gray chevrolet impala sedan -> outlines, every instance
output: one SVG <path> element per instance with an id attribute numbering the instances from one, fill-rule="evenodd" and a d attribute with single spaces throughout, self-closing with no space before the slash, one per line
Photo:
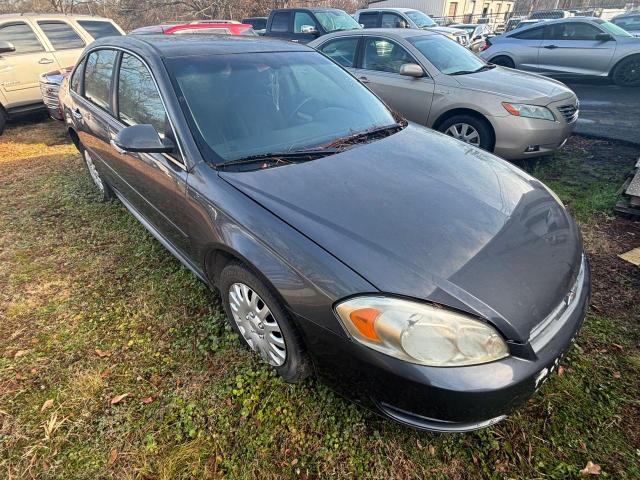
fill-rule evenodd
<path id="1" fill-rule="evenodd" d="M 513 160 L 549 154 L 560 148 L 571 134 L 578 118 L 578 99 L 571 89 L 560 82 L 539 76 L 488 64 L 467 49 L 438 33 L 408 29 L 369 29 L 325 35 L 309 44 L 349 70 L 392 108 L 409 120 L 438 130 L 457 139 L 492 152 L 504 158 Z"/>
<path id="2" fill-rule="evenodd" d="M 589 299 L 590 275 L 578 228 L 556 196 L 541 182 L 490 153 L 402 119 L 338 65 L 309 47 L 257 37 L 107 37 L 88 46 L 60 93 L 67 128 L 102 199 L 117 199 L 178 259 L 205 283 L 219 290 L 230 323 L 245 344 L 287 381 L 297 382 L 313 373 L 363 405 L 406 425 L 440 431 L 466 431 L 494 424 L 534 393 L 553 370 L 580 328 Z"/>

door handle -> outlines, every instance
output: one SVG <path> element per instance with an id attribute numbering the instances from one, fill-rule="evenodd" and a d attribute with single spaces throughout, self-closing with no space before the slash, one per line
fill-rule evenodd
<path id="1" fill-rule="evenodd" d="M 78 120 L 82 120 L 83 117 L 79 109 L 77 108 L 73 110 L 72 109 L 72 114 L 74 118 Z"/>
<path id="2" fill-rule="evenodd" d="M 49 58 L 41 58 L 38 63 L 41 64 L 50 64 L 54 62 L 55 61 Z"/>
<path id="3" fill-rule="evenodd" d="M 358 78 L 363 84 L 367 84 L 372 83 L 366 78 L 368 77 L 362 76 Z"/>
<path id="4" fill-rule="evenodd" d="M 299 43 L 301 41 L 297 39 L 292 39 L 291 41 L 295 43 Z"/>
<path id="5" fill-rule="evenodd" d="M 110 142 L 111 147 L 118 153 L 121 154 L 126 154 L 127 152 L 127 151 L 123 149 L 116 144 L 115 139 L 111 139 Z"/>
<path id="6" fill-rule="evenodd" d="M 549 49 L 555 49 L 559 47 L 555 45 L 547 45 L 542 48 Z"/>

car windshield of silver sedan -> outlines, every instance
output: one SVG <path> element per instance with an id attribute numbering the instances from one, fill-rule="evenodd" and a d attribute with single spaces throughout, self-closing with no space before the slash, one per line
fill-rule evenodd
<path id="1" fill-rule="evenodd" d="M 254 164 L 254 168 L 311 160 L 395 133 L 404 126 L 404 122 L 392 114 L 378 98 L 351 76 L 330 60 L 314 52 L 277 52 L 168 58 L 165 62 L 196 140 L 205 158 L 218 166 L 225 165 Z"/>
<path id="2" fill-rule="evenodd" d="M 405 14 L 420 28 L 428 28 L 432 27 L 437 26 L 436 22 L 427 15 L 422 12 L 415 10 L 410 11 L 406 11 Z"/>
<path id="3" fill-rule="evenodd" d="M 493 68 L 464 47 L 442 35 L 424 35 L 409 38 L 408 41 L 424 55 L 429 62 L 442 73 L 448 75 L 458 75 L 474 73 L 491 68 Z"/>
<path id="4" fill-rule="evenodd" d="M 596 21 L 599 25 L 609 33 L 615 36 L 624 37 L 634 37 L 628 31 L 617 25 L 611 22 L 601 20 Z"/>

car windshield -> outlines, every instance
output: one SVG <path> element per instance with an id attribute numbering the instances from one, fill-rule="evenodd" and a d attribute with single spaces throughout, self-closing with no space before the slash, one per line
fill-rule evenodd
<path id="1" fill-rule="evenodd" d="M 427 15 L 422 12 L 415 10 L 411 10 L 403 12 L 420 28 L 432 27 L 437 26 L 436 22 Z"/>
<path id="2" fill-rule="evenodd" d="M 634 37 L 629 32 L 619 26 L 607 21 L 599 20 L 601 21 L 597 21 L 601 27 L 611 34 L 615 36 L 624 37 Z"/>
<path id="3" fill-rule="evenodd" d="M 449 75 L 457 75 L 476 72 L 488 67 L 486 63 L 464 47 L 442 35 L 414 36 L 408 39 L 411 44 L 419 50 L 426 59 L 438 69 L 441 73 Z"/>
<path id="4" fill-rule="evenodd" d="M 359 24 L 352 17 L 342 10 L 330 10 L 324 11 L 315 12 L 315 16 L 322 26 L 325 31 L 328 32 L 357 29 L 361 28 Z"/>
<path id="5" fill-rule="evenodd" d="M 167 58 L 165 62 L 177 92 L 203 154 L 214 163 L 218 164 L 261 155 L 307 151 L 335 144 L 345 137 L 386 127 L 396 125 L 397 120 L 381 101 L 353 77 L 327 58 L 315 52 L 276 52 L 271 53 L 195 56 Z"/>

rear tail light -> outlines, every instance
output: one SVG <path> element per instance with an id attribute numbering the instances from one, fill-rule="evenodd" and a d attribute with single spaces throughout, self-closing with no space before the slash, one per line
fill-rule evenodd
<path id="1" fill-rule="evenodd" d="M 491 45 L 491 43 L 489 39 L 487 39 L 489 38 L 485 39 L 484 44 L 481 49 L 481 51 L 487 50 Z"/>

